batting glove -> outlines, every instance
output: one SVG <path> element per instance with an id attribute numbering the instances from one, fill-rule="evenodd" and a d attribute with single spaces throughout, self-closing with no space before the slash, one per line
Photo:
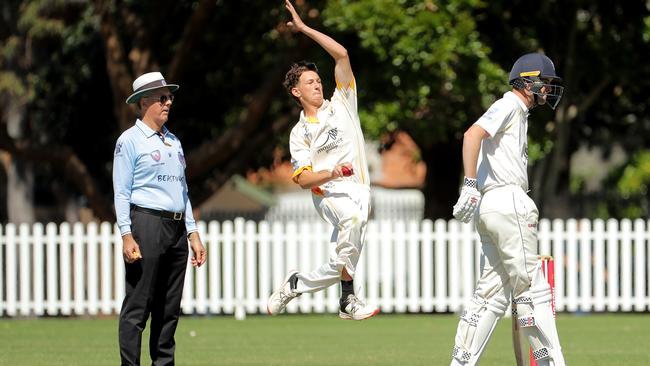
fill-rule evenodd
<path id="1" fill-rule="evenodd" d="M 457 202 L 453 207 L 453 216 L 459 220 L 466 223 L 470 222 L 475 212 L 482 195 L 477 189 L 477 179 L 465 177 L 463 186 L 460 193 L 460 196 Z"/>

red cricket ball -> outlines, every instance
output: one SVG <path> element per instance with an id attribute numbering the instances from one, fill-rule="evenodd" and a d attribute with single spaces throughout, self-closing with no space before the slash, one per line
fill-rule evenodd
<path id="1" fill-rule="evenodd" d="M 344 165 L 341 169 L 343 176 L 351 176 L 353 173 L 353 169 L 345 166 Z"/>

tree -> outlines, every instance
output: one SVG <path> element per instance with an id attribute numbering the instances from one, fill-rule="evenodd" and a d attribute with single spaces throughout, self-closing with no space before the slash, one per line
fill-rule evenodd
<path id="1" fill-rule="evenodd" d="M 610 154 L 612 146 L 621 145 L 628 153 L 628 158 L 633 157 L 638 150 L 646 147 L 649 126 L 646 111 L 649 69 L 643 65 L 649 54 L 647 28 L 649 12 L 647 4 L 642 2 L 576 1 L 565 2 L 551 1 L 540 3 L 532 12 L 530 2 L 514 1 L 507 4 L 493 4 L 476 16 L 482 40 L 492 48 L 497 62 L 506 66 L 524 52 L 544 51 L 555 61 L 558 72 L 564 78 L 565 94 L 555 114 L 551 115 L 547 109 L 538 110 L 533 120 L 548 122 L 531 124 L 532 174 L 532 194 L 544 215 L 552 217 L 591 216 L 605 216 L 620 212 L 621 196 L 616 192 L 616 185 L 604 180 L 600 193 L 588 194 L 582 193 L 583 180 L 591 178 L 571 175 L 570 160 L 577 148 L 600 146 L 604 154 Z M 620 176 L 621 170 L 612 173 Z M 609 207 L 603 211 L 601 204 Z"/>
<path id="2" fill-rule="evenodd" d="M 118 135 L 133 123 L 136 112 L 123 102 L 131 92 L 131 81 L 141 73 L 156 69 L 183 86 L 175 103 L 170 127 L 185 143 L 188 166 L 188 179 L 193 200 L 197 206 L 231 176 L 271 160 L 276 133 L 283 135 L 288 126 L 287 112 L 290 101 L 277 102 L 285 67 L 303 52 L 300 43 L 289 45 L 278 17 L 280 6 L 263 1 L 239 2 L 207 1 L 136 1 L 98 0 L 90 3 L 71 1 L 50 2 L 42 1 L 3 3 L 7 21 L 0 34 L 2 41 L 2 74 L 3 116 L 21 106 L 26 134 L 18 136 L 7 131 L 9 118 L 5 116 L 0 134 L 0 148 L 10 162 L 17 160 L 36 165 L 37 187 L 25 185 L 26 179 L 11 186 L 12 198 L 21 186 L 27 194 L 41 194 L 41 199 L 62 207 L 59 196 L 68 196 L 73 201 L 83 197 L 96 216 L 103 220 L 112 220 L 110 174 L 113 145 Z M 6 169 L 8 183 L 13 182 L 13 170 Z M 28 199 L 17 200 L 32 205 Z M 256 17 L 247 16 L 253 9 Z M 70 193 L 69 186 L 77 187 Z"/>
<path id="3" fill-rule="evenodd" d="M 362 0 L 358 1 L 330 1 L 324 15 L 326 24 L 342 32 L 354 32 L 360 45 L 366 53 L 357 54 L 353 62 L 365 85 L 360 82 L 361 98 L 366 107 L 361 116 L 365 127 L 371 137 L 376 137 L 383 132 L 399 129 L 407 131 L 422 149 L 422 157 L 428 166 L 424 192 L 426 199 L 425 216 L 435 218 L 449 218 L 457 197 L 462 165 L 461 158 L 461 138 L 464 131 L 506 87 L 504 70 L 490 59 L 490 49 L 482 42 L 472 12 L 483 5 L 480 1 L 458 0 L 439 5 L 431 1 Z"/>

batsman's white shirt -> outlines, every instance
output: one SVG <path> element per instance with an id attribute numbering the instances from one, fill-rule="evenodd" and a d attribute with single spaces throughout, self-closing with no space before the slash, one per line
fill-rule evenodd
<path id="1" fill-rule="evenodd" d="M 475 123 L 484 129 L 491 136 L 483 139 L 479 156 L 477 175 L 477 182 L 479 191 L 484 192 L 497 186 L 514 185 L 521 187 L 524 191 L 528 191 L 527 163 L 528 159 L 527 142 L 527 126 L 528 109 L 522 100 L 509 90 L 501 99 L 495 102 Z"/>
<path id="2" fill-rule="evenodd" d="M 317 119 L 309 119 L 301 112 L 299 121 L 293 128 L 290 134 L 290 149 L 295 177 L 304 170 L 310 170 L 316 172 L 324 170 L 333 170 L 336 165 L 347 162 L 352 164 L 354 172 L 352 176 L 339 178 L 329 182 L 311 191 L 318 195 L 323 194 L 347 191 L 350 181 L 367 186 L 370 184 L 363 136 L 358 115 L 356 84 L 353 78 L 349 86 L 343 87 L 337 83 L 337 87 L 330 101 L 326 100 L 317 112 Z"/>
<path id="3" fill-rule="evenodd" d="M 537 228 L 539 213 L 535 204 L 526 192 L 528 188 L 527 165 L 527 125 L 528 109 L 522 100 L 512 92 L 506 92 L 501 100 L 496 101 L 476 123 L 488 133 L 489 137 L 482 140 L 477 177 L 478 187 L 482 195 L 475 217 L 476 228 L 482 244 L 481 275 L 471 300 L 467 302 L 457 329 L 451 366 L 477 364 L 498 320 L 505 315 L 508 303 L 512 301 L 513 314 L 516 314 L 515 347 L 519 347 L 519 338 L 528 338 L 534 354 L 550 356 L 553 361 L 544 358 L 539 364 L 565 366 L 551 308 L 551 292 L 549 286 L 545 287 L 538 260 Z"/>

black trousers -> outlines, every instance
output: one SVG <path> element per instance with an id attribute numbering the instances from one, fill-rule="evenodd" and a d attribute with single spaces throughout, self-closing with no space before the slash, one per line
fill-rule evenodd
<path id="1" fill-rule="evenodd" d="M 126 263 L 126 295 L 122 305 L 119 322 L 119 342 L 122 365 L 140 365 L 141 336 L 149 316 L 151 314 L 149 350 L 153 365 L 174 365 L 175 342 L 174 337 L 180 314 L 180 306 L 188 255 L 188 245 L 184 220 L 177 221 L 138 211 L 131 210 L 132 234 L 141 251 L 142 259 L 130 264 Z"/>

